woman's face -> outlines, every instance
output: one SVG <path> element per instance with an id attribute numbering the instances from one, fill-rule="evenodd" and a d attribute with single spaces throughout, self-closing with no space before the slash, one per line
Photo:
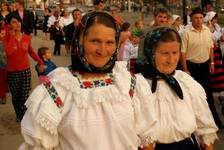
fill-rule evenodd
<path id="1" fill-rule="evenodd" d="M 2 3 L 1 6 L 2 11 L 7 11 L 8 8 L 6 7 L 8 7 L 6 3 Z"/>
<path id="2" fill-rule="evenodd" d="M 170 74 L 175 70 L 179 60 L 180 53 L 179 48 L 180 50 L 180 43 L 179 43 L 176 41 L 173 41 L 169 42 L 159 42 L 158 46 L 155 51 L 155 58 L 154 56 L 155 61 L 155 65 L 158 70 L 162 73 L 166 74 Z"/>
<path id="3" fill-rule="evenodd" d="M 21 22 L 14 18 L 12 18 L 10 22 L 12 29 L 16 31 L 21 31 Z"/>
<path id="4" fill-rule="evenodd" d="M 84 56 L 88 63 L 98 68 L 103 67 L 109 60 L 115 51 L 116 49 L 115 31 L 114 29 L 101 24 L 95 24 L 89 28 L 84 36 L 84 42 L 83 40 L 84 50 Z"/>

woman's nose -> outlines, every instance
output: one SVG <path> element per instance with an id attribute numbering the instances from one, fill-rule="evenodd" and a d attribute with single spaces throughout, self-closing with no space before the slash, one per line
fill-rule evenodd
<path id="1" fill-rule="evenodd" d="M 99 45 L 97 49 L 97 53 L 101 55 L 105 55 L 106 51 L 106 45 L 102 43 L 100 44 Z"/>

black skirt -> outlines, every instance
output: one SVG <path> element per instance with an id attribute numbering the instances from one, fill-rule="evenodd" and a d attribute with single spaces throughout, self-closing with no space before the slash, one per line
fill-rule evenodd
<path id="1" fill-rule="evenodd" d="M 189 138 L 187 138 L 181 141 L 167 144 L 164 144 L 156 143 L 156 146 L 154 150 L 198 150 L 199 148 L 197 144 L 196 146 L 197 142 L 196 144 L 193 143 L 193 139 Z"/>

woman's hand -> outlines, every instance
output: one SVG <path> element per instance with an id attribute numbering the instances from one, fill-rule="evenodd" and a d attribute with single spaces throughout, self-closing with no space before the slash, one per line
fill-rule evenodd
<path id="1" fill-rule="evenodd" d="M 210 64 L 210 72 L 211 74 L 214 73 L 215 68 L 214 67 L 214 62 Z"/>
<path id="2" fill-rule="evenodd" d="M 38 70 L 40 73 L 44 72 L 44 71 L 46 67 L 46 66 L 42 64 L 38 66 Z"/>
<path id="3" fill-rule="evenodd" d="M 202 149 L 205 150 L 214 150 L 213 144 L 209 144 L 211 145 L 204 145 Z"/>
<path id="4" fill-rule="evenodd" d="M 154 150 L 153 144 L 151 144 L 146 147 L 141 148 L 141 150 Z"/>

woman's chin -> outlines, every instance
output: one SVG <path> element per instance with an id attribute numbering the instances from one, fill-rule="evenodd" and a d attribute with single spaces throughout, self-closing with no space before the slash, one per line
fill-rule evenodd
<path id="1" fill-rule="evenodd" d="M 101 68 L 105 66 L 107 64 L 92 64 L 93 66 L 97 68 Z"/>

